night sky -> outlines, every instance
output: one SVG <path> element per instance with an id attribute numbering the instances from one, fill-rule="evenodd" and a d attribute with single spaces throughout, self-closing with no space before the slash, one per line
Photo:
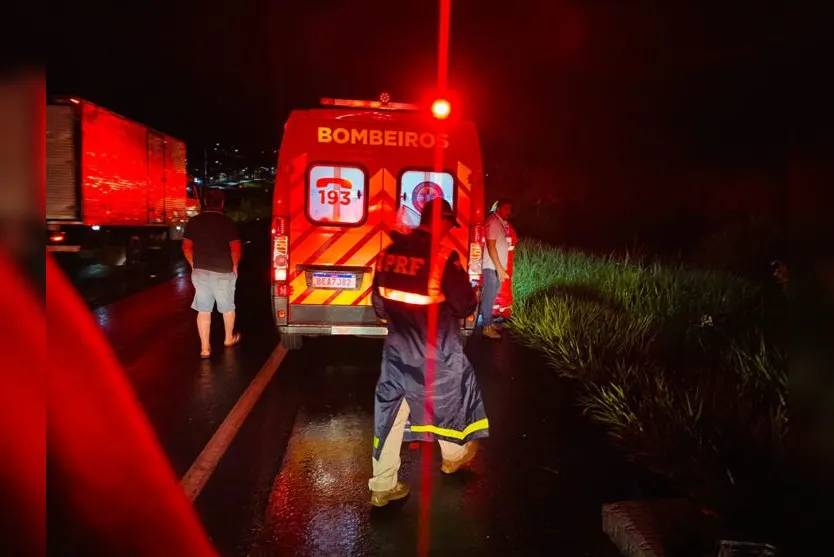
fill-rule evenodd
<path id="1" fill-rule="evenodd" d="M 809 125 L 787 115 L 798 106 L 829 106 L 830 74 L 815 57 L 831 40 L 822 19 L 787 17 L 778 4 L 747 0 L 609 0 L 514 2 L 453 0 L 449 84 L 462 93 L 461 110 L 478 121 L 487 161 L 507 158 L 561 165 L 567 173 L 600 172 L 632 182 L 682 173 L 687 168 L 767 167 L 785 154 L 785 139 L 811 141 L 823 118 L 814 112 Z M 170 2 L 113 2 L 97 9 L 78 1 L 55 7 L 50 17 L 58 35 L 50 43 L 47 61 L 48 93 L 77 95 L 186 140 L 193 150 L 218 140 L 252 148 L 277 147 L 283 122 L 291 108 L 315 106 L 320 96 L 374 99 L 387 90 L 395 101 L 413 101 L 430 91 L 436 80 L 438 6 L 433 0 L 325 0 L 289 2 L 259 0 Z M 804 88 L 801 103 L 793 95 L 800 85 Z"/>

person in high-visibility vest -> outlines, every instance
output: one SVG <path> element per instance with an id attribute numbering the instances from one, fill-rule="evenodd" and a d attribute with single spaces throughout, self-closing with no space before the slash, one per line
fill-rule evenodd
<path id="1" fill-rule="evenodd" d="M 438 441 L 443 459 L 441 471 L 448 474 L 454 473 L 474 458 L 478 449 L 477 440 L 489 436 L 489 426 L 473 367 L 465 355 L 459 337 L 459 320 L 473 313 L 477 305 L 476 296 L 458 253 L 441 242 L 457 222 L 451 206 L 443 198 L 434 198 L 423 207 L 419 227 L 407 234 L 392 232 L 392 244 L 380 254 L 377 262 L 372 299 L 377 315 L 387 323 L 388 330 L 383 349 L 381 371 L 375 393 L 375 432 L 372 457 L 373 475 L 369 482 L 372 506 L 382 506 L 408 495 L 409 487 L 397 479 L 402 441 Z"/>

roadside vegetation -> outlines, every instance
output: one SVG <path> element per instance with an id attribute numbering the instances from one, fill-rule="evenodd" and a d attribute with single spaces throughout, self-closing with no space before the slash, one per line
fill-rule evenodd
<path id="1" fill-rule="evenodd" d="M 519 341 L 544 353 L 553 370 L 580 383 L 580 403 L 587 417 L 601 425 L 628 457 L 674 484 L 704 509 L 714 510 L 734 535 L 765 539 L 778 536 L 787 427 L 787 377 L 784 338 L 784 295 L 776 281 L 757 281 L 724 272 L 645 262 L 634 257 L 603 257 L 565 250 L 528 240 L 521 243 L 515 255 L 513 319 L 509 326 Z"/>

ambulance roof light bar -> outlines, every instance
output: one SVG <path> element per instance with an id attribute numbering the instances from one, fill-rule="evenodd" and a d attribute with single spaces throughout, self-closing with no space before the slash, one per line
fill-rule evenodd
<path id="1" fill-rule="evenodd" d="M 354 100 L 350 99 L 322 98 L 320 101 L 323 106 L 336 107 L 359 108 L 381 110 L 393 110 L 416 111 L 421 109 L 420 105 L 409 103 L 396 103 L 390 102 L 390 95 L 387 93 L 382 93 L 379 101 Z"/>

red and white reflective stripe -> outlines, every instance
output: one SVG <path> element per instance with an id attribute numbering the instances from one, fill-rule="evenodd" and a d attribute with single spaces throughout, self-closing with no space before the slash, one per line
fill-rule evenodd
<path id="1" fill-rule="evenodd" d="M 407 292 L 383 287 L 379 287 L 379 292 L 382 297 L 390 300 L 404 303 L 410 305 L 428 305 L 437 304 L 445 301 L 445 296 L 442 294 L 430 296 Z"/>

